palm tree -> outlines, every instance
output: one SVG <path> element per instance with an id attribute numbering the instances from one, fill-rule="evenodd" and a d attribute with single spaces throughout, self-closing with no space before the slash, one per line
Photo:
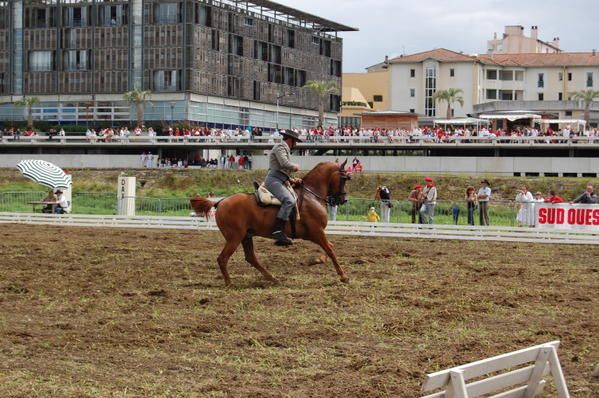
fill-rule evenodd
<path id="1" fill-rule="evenodd" d="M 439 102 L 443 102 L 443 101 L 447 102 L 447 113 L 446 118 L 451 120 L 452 116 L 452 103 L 458 102 L 462 107 L 464 104 L 464 98 L 460 95 L 463 94 L 463 89 L 449 88 L 446 90 L 442 90 L 436 91 L 433 97 L 434 100 Z"/>
<path id="2" fill-rule="evenodd" d="M 583 90 L 571 93 L 572 99 L 576 101 L 583 101 L 585 105 L 584 110 L 585 129 L 588 127 L 590 120 L 590 108 L 591 104 L 595 99 L 599 99 L 599 92 L 591 89 Z"/>
<path id="3" fill-rule="evenodd" d="M 328 95 L 334 94 L 338 94 L 339 92 L 338 86 L 336 80 L 322 81 L 312 81 L 307 81 L 303 87 L 311 91 L 317 95 L 319 99 L 319 125 L 323 127 L 324 119 L 324 113 L 325 101 Z"/>
<path id="4" fill-rule="evenodd" d="M 40 99 L 37 97 L 23 97 L 21 100 L 15 101 L 15 105 L 19 106 L 26 107 L 27 111 L 27 124 L 28 128 L 33 129 L 33 106 L 39 103 Z"/>
<path id="5" fill-rule="evenodd" d="M 123 94 L 124 99 L 130 103 L 136 105 L 137 121 L 137 127 L 142 127 L 144 119 L 145 105 L 149 102 L 151 95 L 151 91 L 144 91 L 138 88 L 134 89 Z"/>

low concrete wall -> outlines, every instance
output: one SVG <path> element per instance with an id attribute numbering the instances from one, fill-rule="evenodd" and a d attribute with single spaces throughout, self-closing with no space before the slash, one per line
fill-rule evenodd
<path id="1" fill-rule="evenodd" d="M 359 158 L 364 167 L 364 171 L 389 172 L 406 172 L 440 174 L 441 173 L 456 174 L 512 175 L 516 173 L 538 173 L 542 175 L 546 173 L 556 173 L 561 176 L 565 173 L 571 173 L 579 175 L 583 173 L 599 173 L 599 158 L 531 158 L 497 157 L 363 157 Z M 41 159 L 49 161 L 65 168 L 115 168 L 122 169 L 143 167 L 140 156 L 133 155 L 47 155 L 26 154 L 22 155 L 0 155 L 0 168 L 14 168 L 19 161 L 25 159 Z M 302 170 L 309 170 L 320 162 L 337 160 L 335 157 L 317 156 L 293 156 L 293 161 L 299 163 Z M 253 165 L 254 169 L 268 169 L 268 156 L 253 156 Z M 347 159 L 351 163 L 351 157 Z"/>
<path id="2" fill-rule="evenodd" d="M 139 168 L 143 167 L 140 155 L 79 155 L 57 154 L 2 154 L 0 157 L 0 168 L 14 168 L 19 161 L 27 159 L 42 159 L 53 163 L 63 168 L 95 168 L 104 169 L 116 168 L 118 169 Z"/>

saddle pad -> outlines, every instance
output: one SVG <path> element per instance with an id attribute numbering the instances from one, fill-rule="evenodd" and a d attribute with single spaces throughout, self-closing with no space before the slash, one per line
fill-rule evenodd
<path id="1" fill-rule="evenodd" d="M 257 192 L 258 194 L 258 200 L 264 205 L 269 205 L 280 206 L 281 202 L 269 191 L 265 188 L 264 184 L 261 184 L 258 188 Z"/>

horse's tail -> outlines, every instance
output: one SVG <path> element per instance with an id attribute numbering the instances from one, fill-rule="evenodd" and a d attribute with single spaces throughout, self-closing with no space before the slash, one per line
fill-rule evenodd
<path id="1" fill-rule="evenodd" d="M 214 202 L 204 197 L 197 196 L 190 199 L 191 207 L 197 214 L 201 214 L 205 215 L 210 211 L 212 207 L 216 208 L 220 202 Z"/>

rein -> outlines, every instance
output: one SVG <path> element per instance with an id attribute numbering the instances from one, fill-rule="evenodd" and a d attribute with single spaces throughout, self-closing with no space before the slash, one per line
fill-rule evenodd
<path id="1" fill-rule="evenodd" d="M 326 204 L 327 202 L 326 198 L 324 198 L 315 192 L 306 185 L 303 185 L 303 189 L 308 192 L 310 193 L 314 196 L 321 201 Z"/>

